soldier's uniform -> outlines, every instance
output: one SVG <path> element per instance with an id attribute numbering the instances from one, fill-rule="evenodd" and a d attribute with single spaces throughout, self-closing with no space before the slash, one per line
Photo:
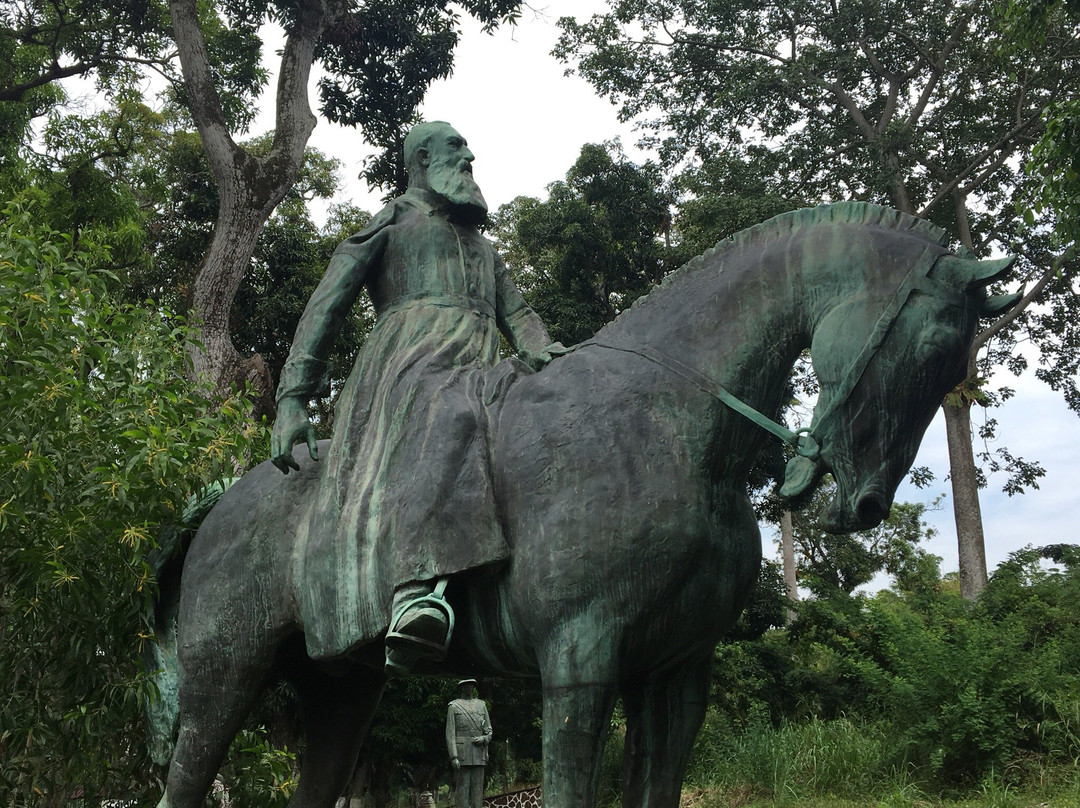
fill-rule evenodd
<path id="1" fill-rule="evenodd" d="M 492 736 L 492 727 L 485 702 L 477 698 L 467 699 L 456 699 L 449 704 L 446 723 L 446 739 L 448 751 L 452 762 L 456 761 L 459 765 L 456 771 L 455 786 L 457 808 L 481 808 L 484 788 L 484 769 L 488 760 L 488 749 Z"/>

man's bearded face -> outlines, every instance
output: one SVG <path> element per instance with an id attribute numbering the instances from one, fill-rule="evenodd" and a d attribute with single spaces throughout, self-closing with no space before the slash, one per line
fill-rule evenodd
<path id="1" fill-rule="evenodd" d="M 431 190 L 449 201 L 457 217 L 469 223 L 480 224 L 485 222 L 488 208 L 480 190 L 473 177 L 471 162 L 474 157 L 459 134 L 450 129 L 447 138 L 435 138 L 429 150 L 430 161 L 427 170 L 427 180 Z"/>

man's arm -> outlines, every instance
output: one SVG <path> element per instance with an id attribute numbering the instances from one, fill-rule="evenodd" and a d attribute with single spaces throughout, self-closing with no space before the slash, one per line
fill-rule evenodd
<path id="1" fill-rule="evenodd" d="M 295 332 L 289 356 L 282 371 L 276 395 L 278 410 L 271 441 L 271 459 L 283 473 L 300 468 L 292 456 L 292 447 L 299 442 L 306 442 L 312 460 L 318 459 L 314 430 L 307 415 L 306 402 L 314 396 L 323 396 L 329 394 L 329 371 L 327 359 L 351 307 L 359 295 L 368 273 L 380 257 L 385 241 L 385 230 L 381 230 L 357 245 L 353 239 L 343 243 L 330 261 L 324 276 L 309 300 Z"/>
<path id="2" fill-rule="evenodd" d="M 479 740 L 485 746 L 490 744 L 493 736 L 493 732 L 491 723 L 487 708 L 485 703 L 481 702 L 483 706 L 483 728 L 484 732 L 482 736 Z"/>
<path id="3" fill-rule="evenodd" d="M 458 769 L 460 765 L 457 755 L 456 736 L 455 706 L 452 702 L 448 708 L 445 731 L 445 735 L 447 747 L 453 769 Z"/>
<path id="4" fill-rule="evenodd" d="M 495 260 L 496 294 L 496 319 L 498 326 L 513 348 L 527 364 L 538 370 L 550 362 L 553 354 L 552 349 L 563 350 L 561 344 L 552 344 L 546 327 L 538 315 L 529 307 L 511 278 L 508 270 L 501 258 L 496 253 Z"/>

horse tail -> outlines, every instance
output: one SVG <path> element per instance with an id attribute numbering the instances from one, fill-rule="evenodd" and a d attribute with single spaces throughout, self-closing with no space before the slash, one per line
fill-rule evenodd
<path id="1" fill-rule="evenodd" d="M 158 583 L 158 594 L 143 616 L 153 633 L 152 641 L 145 643 L 142 652 L 142 662 L 154 685 L 145 705 L 151 758 L 159 765 L 169 764 L 178 731 L 178 687 L 179 665 L 177 651 L 177 620 L 179 604 L 181 574 L 188 547 L 200 524 L 228 488 L 235 482 L 235 478 L 212 483 L 188 499 L 178 523 L 167 527 L 162 531 L 158 547 L 146 557 Z"/>

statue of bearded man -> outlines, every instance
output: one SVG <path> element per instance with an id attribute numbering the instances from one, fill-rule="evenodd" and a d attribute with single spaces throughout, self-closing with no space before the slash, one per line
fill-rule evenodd
<path id="1" fill-rule="evenodd" d="M 416 125 L 404 140 L 409 189 L 374 217 L 368 227 L 340 244 L 301 318 L 277 391 L 278 413 L 272 440 L 272 461 L 285 473 L 299 467 L 292 446 L 304 442 L 315 461 L 319 454 L 305 404 L 310 397 L 329 393 L 327 355 L 353 303 L 365 287 L 378 315 L 336 403 L 333 436 L 315 496 L 299 519 L 297 549 L 292 560 L 294 586 L 310 657 L 338 657 L 377 637 L 388 626 L 386 672 L 402 675 L 421 659 L 439 658 L 446 648 L 453 613 L 441 593 L 448 575 L 507 559 L 491 483 L 486 440 L 485 371 L 496 362 L 500 330 L 530 369 L 542 368 L 562 346 L 553 345 L 541 320 L 526 304 L 489 241 L 478 232 L 488 209 L 472 175 L 473 156 L 464 138 L 445 122 Z"/>

